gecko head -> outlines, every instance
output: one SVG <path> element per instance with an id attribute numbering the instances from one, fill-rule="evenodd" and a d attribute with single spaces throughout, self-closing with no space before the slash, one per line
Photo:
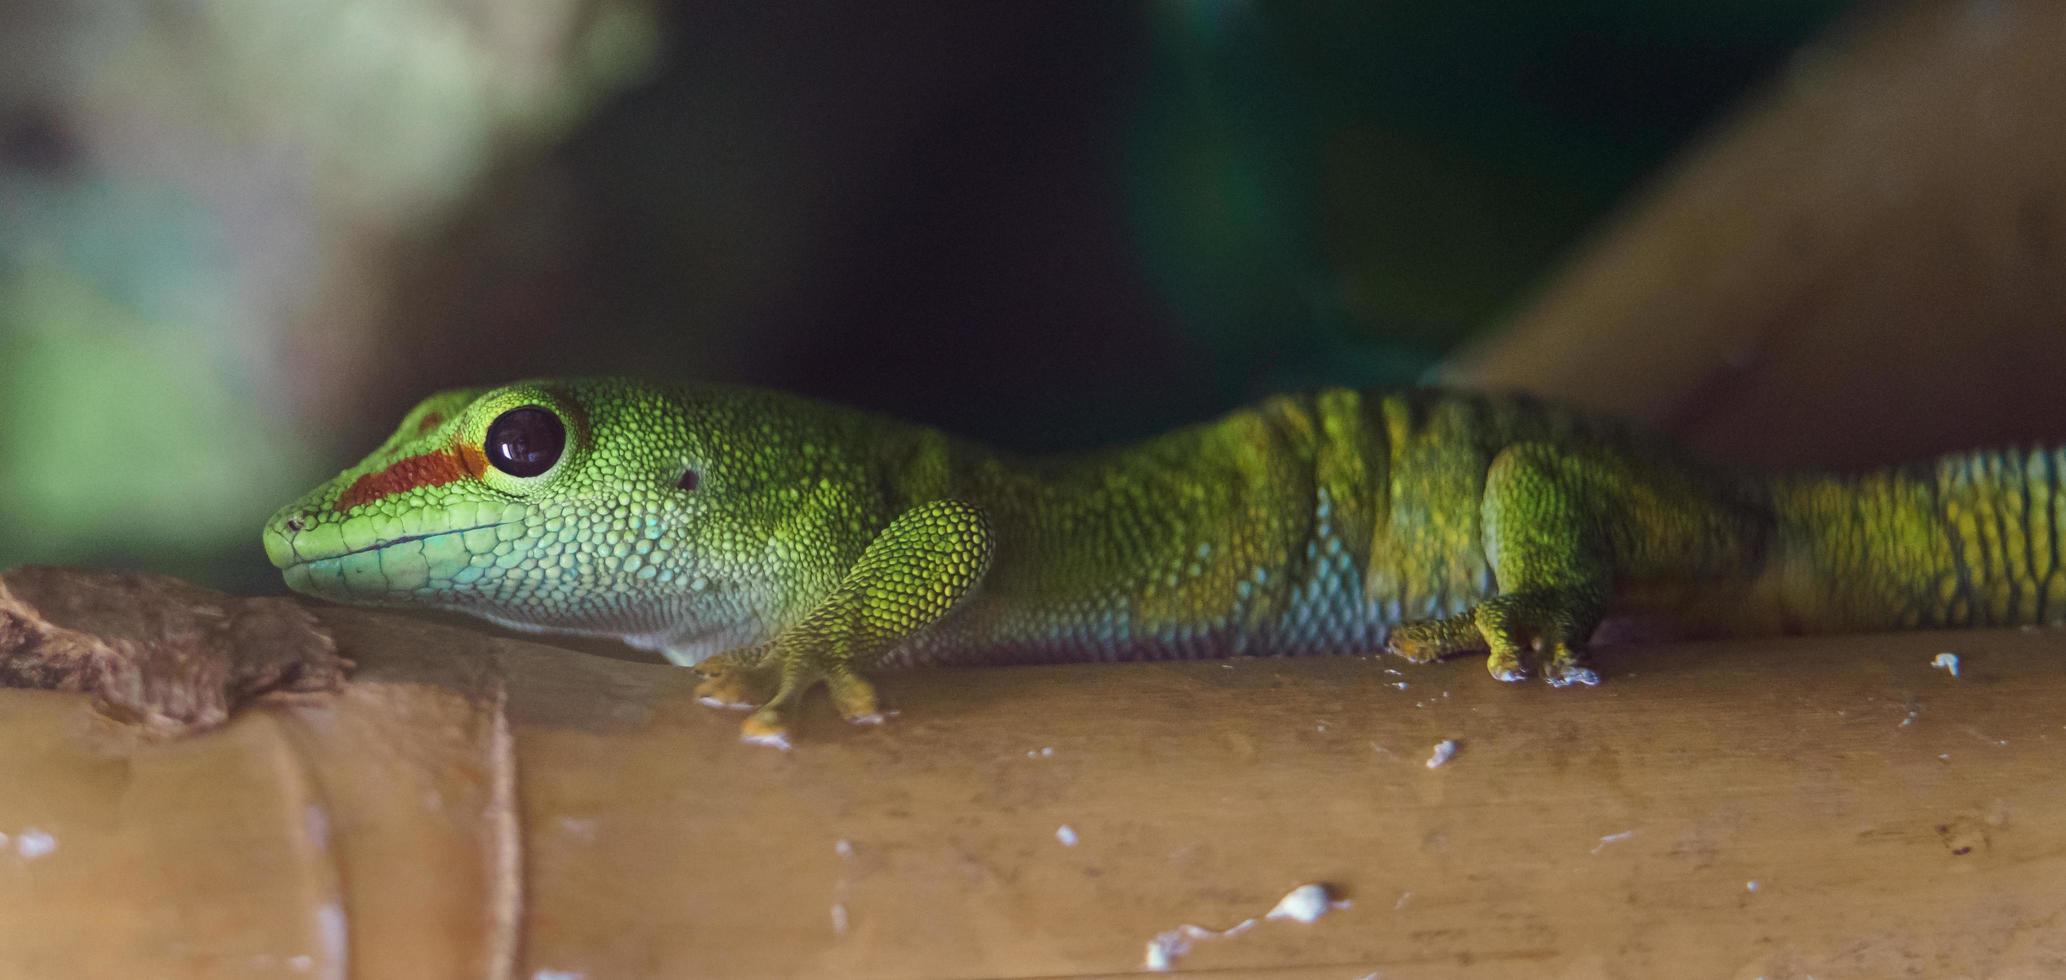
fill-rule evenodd
<path id="1" fill-rule="evenodd" d="M 723 586 L 747 579 L 739 558 L 750 549 L 713 547 L 738 536 L 705 466 L 716 458 L 696 437 L 689 400 L 670 390 L 617 378 L 571 381 L 533 381 L 437 393 L 411 409 L 388 439 L 356 465 L 274 514 L 263 531 L 264 549 L 291 589 L 346 602 L 454 609 L 518 627 L 608 633 L 657 644 L 686 630 L 707 634 L 755 617 L 753 595 Z"/>

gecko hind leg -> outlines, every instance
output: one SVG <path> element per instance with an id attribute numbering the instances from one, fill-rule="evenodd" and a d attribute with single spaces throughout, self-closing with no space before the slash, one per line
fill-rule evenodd
<path id="1" fill-rule="evenodd" d="M 1616 552 L 1607 529 L 1620 519 L 1611 505 L 1615 487 L 1632 483 L 1633 477 L 1616 471 L 1614 461 L 1570 454 L 1544 443 L 1519 443 L 1502 450 L 1488 467 L 1481 514 L 1485 552 L 1501 591 L 1475 608 L 1476 622 L 1489 648 L 1488 671 L 1501 681 L 1519 681 L 1528 675 L 1528 659 L 1538 648 L 1546 653 L 1541 664 L 1546 682 L 1555 687 L 1599 684 L 1599 676 L 1590 663 L 1584 648 L 1605 614 Z"/>

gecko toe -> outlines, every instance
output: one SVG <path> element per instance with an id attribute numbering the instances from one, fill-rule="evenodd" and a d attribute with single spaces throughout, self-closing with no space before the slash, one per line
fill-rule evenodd
<path id="1" fill-rule="evenodd" d="M 1576 685 L 1597 686 L 1601 682 L 1597 671 L 1589 667 L 1567 667 L 1546 672 L 1545 681 L 1553 687 L 1564 687 Z"/>
<path id="2" fill-rule="evenodd" d="M 857 674 L 847 669 L 833 673 L 825 679 L 828 691 L 836 708 L 844 719 L 851 723 L 863 725 L 881 724 L 885 719 L 874 686 Z"/>
<path id="3" fill-rule="evenodd" d="M 1560 688 L 1574 685 L 1597 686 L 1600 682 L 1600 676 L 1593 667 L 1585 651 L 1574 644 L 1557 644 L 1552 651 L 1544 672 L 1545 680 L 1549 685 Z"/>
<path id="4" fill-rule="evenodd" d="M 770 703 L 760 708 L 747 717 L 741 726 L 741 740 L 746 743 L 777 748 L 786 751 L 790 749 L 790 706 L 785 703 Z"/>
<path id="5" fill-rule="evenodd" d="M 1432 663 L 1447 655 L 1485 649 L 1485 643 L 1472 615 L 1468 613 L 1455 617 L 1404 624 L 1394 628 L 1386 639 L 1385 650 L 1416 664 Z"/>
<path id="6" fill-rule="evenodd" d="M 1495 652 L 1487 657 L 1487 668 L 1492 677 L 1502 682 L 1513 683 L 1525 680 L 1529 675 L 1529 671 L 1516 654 L 1511 652 Z"/>
<path id="7" fill-rule="evenodd" d="M 736 667 L 705 676 L 697 685 L 693 693 L 697 701 L 706 706 L 729 709 L 751 709 L 767 703 L 779 687 L 779 679 L 772 670 L 755 667 Z"/>

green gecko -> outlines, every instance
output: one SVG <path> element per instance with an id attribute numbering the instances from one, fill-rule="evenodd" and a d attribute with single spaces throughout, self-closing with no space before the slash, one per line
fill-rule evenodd
<path id="1" fill-rule="evenodd" d="M 876 694 L 862 672 L 880 666 L 1395 652 L 1414 662 L 1481 650 L 1495 679 L 1515 682 L 1536 666 L 1551 685 L 1598 684 L 1586 645 L 1606 614 L 1647 613 L 1736 634 L 2037 623 L 2066 616 L 2066 571 L 2058 538 L 2066 526 L 2065 452 L 1980 452 L 1855 477 L 1758 473 L 1700 462 L 1652 435 L 1525 398 L 1428 391 L 1380 394 L 1334 389 L 1283 397 L 1130 446 L 1055 457 L 1009 456 L 918 426 L 768 391 L 586 378 L 442 392 L 420 403 L 371 456 L 272 516 L 264 547 L 292 589 L 344 602 L 454 609 L 517 628 L 610 635 L 704 671 L 699 697 L 749 709 L 745 737 L 784 745 L 800 699 L 821 682 L 848 721 L 880 721 Z"/>

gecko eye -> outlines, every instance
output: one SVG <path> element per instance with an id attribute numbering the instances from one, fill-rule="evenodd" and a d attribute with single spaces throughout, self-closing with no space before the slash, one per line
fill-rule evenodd
<path id="1" fill-rule="evenodd" d="M 514 477 L 533 477 L 550 470 L 560 457 L 564 448 L 566 435 L 564 425 L 556 415 L 543 408 L 528 405 L 505 412 L 492 421 L 487 430 L 484 451 L 489 461 L 497 469 Z"/>

